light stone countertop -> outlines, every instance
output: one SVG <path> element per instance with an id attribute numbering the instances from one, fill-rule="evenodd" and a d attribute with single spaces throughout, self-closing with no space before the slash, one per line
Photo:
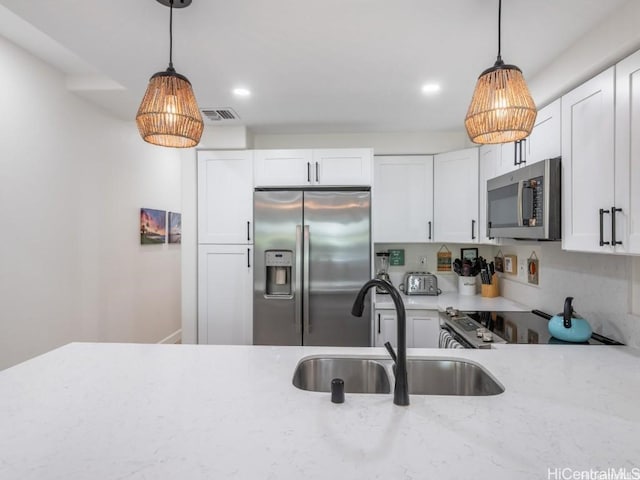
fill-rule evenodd
<path id="1" fill-rule="evenodd" d="M 487 397 L 411 396 L 410 407 L 393 406 L 391 394 L 347 394 L 345 404 L 331 404 L 329 394 L 300 391 L 291 385 L 292 374 L 300 358 L 315 354 L 386 355 L 384 349 L 352 348 L 99 344 L 74 343 L 0 372 L 0 478 L 4 480 L 97 479 L 341 479 L 547 479 L 549 468 L 595 469 L 640 467 L 640 410 L 636 404 L 640 394 L 640 353 L 628 347 L 508 345 L 486 351 L 468 350 L 409 349 L 409 356 L 452 357 L 472 359 L 487 368 L 507 389 L 503 394 Z"/>
<path id="2" fill-rule="evenodd" d="M 407 295 L 401 294 L 406 310 L 419 309 L 444 311 L 448 307 L 453 307 L 463 311 L 529 311 L 531 308 L 519 303 L 512 301 L 500 296 L 492 298 L 484 297 L 480 295 L 461 295 L 457 293 L 444 293 L 437 296 L 415 295 Z M 389 295 L 376 293 L 374 299 L 374 304 L 376 309 L 394 309 L 394 304 Z"/>

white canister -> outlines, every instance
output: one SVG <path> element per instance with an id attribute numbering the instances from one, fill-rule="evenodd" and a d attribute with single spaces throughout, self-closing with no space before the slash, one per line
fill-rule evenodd
<path id="1" fill-rule="evenodd" d="M 476 295 L 477 291 L 477 276 L 458 276 L 458 293 L 461 295 Z"/>

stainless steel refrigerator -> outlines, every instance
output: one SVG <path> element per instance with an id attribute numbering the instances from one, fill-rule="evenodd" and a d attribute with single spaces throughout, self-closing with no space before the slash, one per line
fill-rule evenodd
<path id="1" fill-rule="evenodd" d="M 370 316 L 367 312 L 361 317 L 351 316 L 351 307 L 358 291 L 371 276 L 370 209 L 370 194 L 369 190 L 345 188 L 341 189 L 256 189 L 254 196 L 254 345 L 269 345 L 370 346 Z"/>

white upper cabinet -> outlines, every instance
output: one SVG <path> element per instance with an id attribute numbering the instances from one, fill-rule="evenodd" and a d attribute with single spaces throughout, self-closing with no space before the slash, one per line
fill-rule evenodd
<path id="1" fill-rule="evenodd" d="M 372 200 L 373 234 L 373 241 L 390 243 L 397 242 L 415 243 L 432 241 L 433 223 L 433 155 L 416 155 L 414 156 L 378 156 L 374 158 L 374 188 Z"/>
<path id="2" fill-rule="evenodd" d="M 361 149 L 331 149 L 313 150 L 313 163 L 314 161 L 312 176 L 316 185 L 337 186 L 370 186 L 372 179 L 372 169 L 373 153 L 372 149 L 366 148 Z"/>
<path id="3" fill-rule="evenodd" d="M 623 243 L 615 246 L 616 251 L 625 253 L 640 254 L 640 51 L 618 63 L 616 67 L 616 93 L 615 188 L 615 204 L 607 208 L 621 209 L 611 213 L 612 221 L 615 217 L 615 240 Z"/>
<path id="4" fill-rule="evenodd" d="M 371 186 L 372 168 L 372 149 L 327 149 L 315 150 L 307 149 L 305 150 L 254 150 L 254 165 L 255 185 L 259 187 L 298 186 Z"/>
<path id="5" fill-rule="evenodd" d="M 198 242 L 202 244 L 249 244 L 253 242 L 252 236 L 253 206 L 253 176 L 252 151 L 198 151 Z"/>
<path id="6" fill-rule="evenodd" d="M 502 144 L 491 144 L 479 146 L 479 222 L 478 226 L 479 238 L 480 243 L 487 244 L 493 244 L 497 243 L 496 238 L 489 238 L 487 234 L 487 181 L 495 177 L 499 168 L 502 155 Z"/>
<path id="7" fill-rule="evenodd" d="M 561 156 L 561 99 L 556 100 L 538 111 L 535 124 L 531 133 L 521 144 L 509 143 L 497 145 L 500 150 L 496 163 L 494 176 L 505 174 L 517 169 L 545 159 Z"/>
<path id="8" fill-rule="evenodd" d="M 526 148 L 526 161 L 528 165 L 545 159 L 557 157 L 561 155 L 561 100 L 558 99 L 538 111 L 536 121 L 532 132 L 525 142 Z"/>
<path id="9" fill-rule="evenodd" d="M 477 243 L 479 238 L 479 171 L 478 148 L 475 147 L 458 151 L 435 155 L 434 160 L 434 241 L 442 242 Z"/>
<path id="10" fill-rule="evenodd" d="M 312 150 L 254 150 L 254 169 L 255 185 L 259 187 L 296 186 L 312 184 L 312 171 L 313 157 Z"/>
<path id="11" fill-rule="evenodd" d="M 562 244 L 564 249 L 570 250 L 594 252 L 611 252 L 611 209 L 614 203 L 614 69 L 613 66 L 562 97 L 562 169 L 563 221 Z"/>

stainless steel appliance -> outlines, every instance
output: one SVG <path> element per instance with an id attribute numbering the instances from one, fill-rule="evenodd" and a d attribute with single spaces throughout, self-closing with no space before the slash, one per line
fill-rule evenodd
<path id="1" fill-rule="evenodd" d="M 370 191 L 362 188 L 329 189 L 256 189 L 254 196 L 254 344 L 277 345 L 370 346 L 370 315 L 367 311 L 360 319 L 351 315 L 351 307 L 361 286 L 371 278 L 370 209 Z"/>
<path id="2" fill-rule="evenodd" d="M 440 315 L 444 328 L 449 331 L 454 339 L 466 348 L 491 348 L 492 344 L 501 343 L 582 345 L 557 339 L 549 335 L 548 324 L 551 315 L 538 310 L 526 311 L 496 311 L 462 312 L 448 307 L 447 312 L 441 312 Z M 593 332 L 591 338 L 583 345 L 622 345 L 618 342 Z M 488 339 L 486 333 L 490 334 Z"/>
<path id="3" fill-rule="evenodd" d="M 487 181 L 487 231 L 489 237 L 497 237 L 521 239 L 558 240 L 561 236 L 561 178 L 560 157 L 541 161 Z"/>
<path id="4" fill-rule="evenodd" d="M 437 285 L 437 279 L 436 275 L 426 272 L 407 272 L 404 277 L 403 284 L 400 286 L 400 290 L 407 295 L 431 295 L 435 296 L 440 294 L 441 292 Z"/>
<path id="5" fill-rule="evenodd" d="M 389 264 L 389 251 L 383 252 L 376 252 L 376 260 L 377 264 L 376 271 L 376 278 L 392 283 L 391 282 L 388 272 Z M 376 294 L 387 294 L 388 292 L 380 287 L 376 287 Z"/>

